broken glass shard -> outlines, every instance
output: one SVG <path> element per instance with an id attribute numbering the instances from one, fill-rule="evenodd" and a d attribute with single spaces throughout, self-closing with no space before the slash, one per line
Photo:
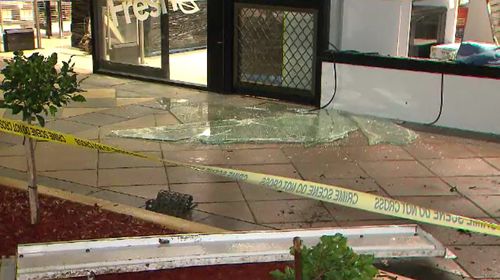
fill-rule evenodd
<path id="1" fill-rule="evenodd" d="M 414 132 L 398 125 L 389 120 L 352 115 L 334 110 L 311 111 L 298 106 L 272 102 L 266 102 L 238 107 L 217 100 L 210 102 L 194 102 L 184 99 L 160 99 L 157 105 L 163 109 L 171 112 L 181 123 L 176 125 L 112 131 L 112 135 L 122 137 L 178 142 L 195 142 L 207 144 L 258 143 L 302 143 L 309 146 L 324 143 L 329 143 L 345 137 L 351 132 L 360 129 L 369 140 L 370 146 L 381 143 L 400 144 L 407 144 L 415 140 L 417 136 Z"/>

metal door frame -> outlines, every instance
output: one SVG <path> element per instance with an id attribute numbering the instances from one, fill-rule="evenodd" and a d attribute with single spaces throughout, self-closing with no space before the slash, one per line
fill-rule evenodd
<path id="1" fill-rule="evenodd" d="M 98 31 L 98 27 L 103 26 L 99 11 L 101 7 L 97 2 L 102 0 L 90 0 L 91 30 L 93 38 L 92 48 L 93 72 L 96 73 L 102 73 L 114 75 L 128 76 L 141 79 L 150 80 L 159 80 L 164 81 L 169 78 L 169 23 L 168 14 L 163 14 L 160 16 L 161 24 L 161 53 L 162 67 L 158 68 L 141 65 L 128 64 L 103 60 L 102 46 L 105 35 Z"/>
<path id="2" fill-rule="evenodd" d="M 225 11 L 224 33 L 230 35 L 232 38 L 225 38 L 224 44 L 227 46 L 224 49 L 224 55 L 226 60 L 224 63 L 226 69 L 224 74 L 225 84 L 225 90 L 234 93 L 265 97 L 319 106 L 321 97 L 321 61 L 319 57 L 322 53 L 328 49 L 329 25 L 330 1 L 326 0 L 233 0 L 224 7 Z M 288 10 L 313 11 L 316 13 L 315 27 L 316 31 L 314 43 L 315 47 L 315 55 L 313 65 L 313 74 L 312 95 L 305 95 L 303 91 L 284 88 L 274 88 L 267 86 L 257 86 L 245 87 L 236 83 L 236 62 L 237 64 L 236 53 L 237 41 L 235 30 L 237 17 L 236 10 L 239 5 L 251 6 L 270 6 L 275 8 Z M 228 67 L 231 71 L 226 71 Z M 229 49 L 228 44 L 231 46 Z"/>

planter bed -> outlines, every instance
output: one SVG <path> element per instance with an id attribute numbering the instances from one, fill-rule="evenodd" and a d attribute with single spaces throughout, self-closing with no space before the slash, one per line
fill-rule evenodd
<path id="1" fill-rule="evenodd" d="M 268 263 L 227 265 L 220 265 L 180 268 L 176 269 L 143 272 L 116 274 L 100 275 L 95 278 L 98 280 L 155 280 L 159 279 L 164 280 L 190 280 L 194 279 L 215 280 L 224 280 L 228 279 L 241 280 L 274 280 L 269 273 L 274 270 L 278 269 L 282 270 L 287 266 L 293 267 L 293 263 L 283 262 L 272 262 Z M 380 274 L 373 280 L 413 280 L 409 278 L 387 272 L 380 271 Z M 79 278 L 71 278 L 74 280 L 87 280 L 87 277 L 81 277 Z"/>
<path id="2" fill-rule="evenodd" d="M 3 239 L 0 243 L 0 255 L 15 255 L 18 244 L 64 241 L 105 238 L 172 234 L 177 232 L 164 228 L 163 226 L 147 222 L 125 215 L 113 213 L 102 209 L 97 205 L 93 207 L 42 195 L 40 195 L 40 223 L 34 226 L 30 225 L 29 209 L 27 192 L 0 185 L 0 235 Z"/>
<path id="3" fill-rule="evenodd" d="M 288 265 L 292 266 L 294 264 L 278 262 L 272 263 L 245 264 L 231 265 L 218 265 L 210 266 L 190 267 L 174 269 L 154 271 L 130 273 L 116 274 L 100 275 L 95 278 L 98 280 L 155 280 L 159 279 L 164 280 L 189 280 L 193 279 L 216 280 L 224 280 L 228 279 L 241 280 L 270 280 L 274 279 L 268 273 L 276 269 L 283 269 Z M 75 280 L 87 280 L 87 277 L 73 278 Z"/>
<path id="4" fill-rule="evenodd" d="M 17 244 L 37 243 L 108 238 L 174 234 L 180 232 L 168 229 L 163 226 L 138 219 L 127 215 L 114 213 L 97 206 L 90 206 L 40 194 L 40 209 L 41 216 L 40 223 L 34 226 L 30 224 L 28 200 L 26 191 L 0 185 L 0 235 L 3 239 L 0 243 L 0 255 L 15 255 L 17 251 Z M 161 279 L 165 280 L 200 279 L 214 280 L 225 279 L 257 280 L 262 279 L 274 280 L 269 273 L 277 269 L 283 270 L 287 266 L 294 266 L 289 262 L 271 262 L 265 263 L 200 266 L 152 271 L 121 273 L 117 274 L 97 275 L 96 280 L 146 280 Z M 394 275 L 388 276 L 381 272 L 381 276 L 375 279 L 394 279 Z M 86 280 L 88 277 L 70 278 L 77 280 Z M 409 279 L 401 277 L 399 279 Z"/>

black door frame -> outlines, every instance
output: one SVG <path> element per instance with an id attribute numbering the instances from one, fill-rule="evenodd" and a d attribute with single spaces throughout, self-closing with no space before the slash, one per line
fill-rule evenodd
<path id="1" fill-rule="evenodd" d="M 125 76 L 141 80 L 152 81 L 228 94 L 246 94 L 287 100 L 319 106 L 321 95 L 321 61 L 319 57 L 324 51 L 328 50 L 330 4 L 330 0 L 207 0 L 207 87 L 183 82 L 166 80 L 164 70 L 142 66 L 116 63 L 112 63 L 99 59 L 101 51 L 99 45 L 101 39 L 95 36 L 100 36 L 97 27 L 99 23 L 96 0 L 90 0 L 89 5 L 91 17 L 91 31 L 94 37 L 92 45 L 93 57 L 93 72 L 117 76 Z M 295 8 L 309 8 L 318 10 L 316 53 L 317 57 L 315 66 L 314 97 L 310 99 L 292 95 L 288 96 L 273 94 L 267 91 L 236 91 L 234 85 L 234 14 L 235 2 L 240 3 L 290 7 Z M 168 32 L 163 32 L 163 30 L 168 30 L 168 14 L 162 17 L 162 59 L 168 59 Z"/>
<path id="2" fill-rule="evenodd" d="M 93 37 L 92 48 L 93 72 L 111 75 L 135 78 L 142 80 L 153 81 L 160 81 L 165 82 L 169 75 L 169 41 L 168 14 L 163 14 L 160 16 L 161 24 L 161 44 L 162 66 L 161 68 L 157 68 L 140 65 L 127 64 L 116 62 L 106 61 L 102 59 L 102 46 L 105 35 L 98 31 L 98 26 L 103 26 L 102 20 L 99 16 L 99 10 L 101 7 L 96 3 L 101 0 L 90 0 L 89 2 L 90 10 L 92 39 Z"/>
<path id="3" fill-rule="evenodd" d="M 319 57 L 323 52 L 328 50 L 329 38 L 330 0 L 208 0 L 213 2 L 209 9 L 208 23 L 209 41 L 209 59 L 208 67 L 209 75 L 209 89 L 217 92 L 221 92 L 231 94 L 245 94 L 272 98 L 319 106 L 321 98 L 321 60 Z M 235 3 L 252 4 L 292 8 L 297 9 L 313 9 L 317 11 L 316 59 L 314 67 L 315 74 L 313 84 L 314 92 L 314 96 L 292 95 L 285 95 L 281 93 L 274 92 L 268 88 L 259 89 L 255 87 L 248 89 L 242 88 L 236 89 L 234 85 L 234 26 L 235 28 L 234 17 Z M 219 46 L 210 51 L 210 45 L 215 45 Z M 210 73 L 214 75 L 210 78 Z"/>

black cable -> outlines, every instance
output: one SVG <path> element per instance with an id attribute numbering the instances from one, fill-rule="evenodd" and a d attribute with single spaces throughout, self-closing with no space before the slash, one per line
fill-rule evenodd
<path id="1" fill-rule="evenodd" d="M 444 73 L 442 73 L 441 76 L 441 81 L 440 102 L 440 106 L 439 113 L 436 119 L 432 122 L 427 124 L 428 125 L 432 125 L 436 124 L 439 120 L 442 114 L 444 102 Z"/>
<path id="2" fill-rule="evenodd" d="M 336 52 L 340 52 L 340 51 L 333 43 L 329 42 L 329 45 L 333 47 L 333 48 Z"/>
<path id="3" fill-rule="evenodd" d="M 334 83 L 335 81 L 333 94 L 332 96 L 328 103 L 323 106 L 322 106 L 317 110 L 321 110 L 327 108 L 333 101 L 336 95 L 337 91 L 337 86 L 338 82 L 337 77 L 337 71 L 336 64 L 334 61 L 333 65 L 334 77 Z"/>
<path id="4" fill-rule="evenodd" d="M 334 80 L 335 84 L 334 87 L 334 91 L 332 97 L 329 102 L 325 105 L 317 109 L 313 109 L 309 111 L 311 112 L 316 111 L 324 109 L 330 105 L 333 101 L 337 92 L 337 70 L 335 61 L 333 62 L 334 68 L 333 67 L 334 75 Z M 340 51 L 333 43 L 329 42 L 329 45 L 333 48 L 335 52 L 340 52 Z"/>

